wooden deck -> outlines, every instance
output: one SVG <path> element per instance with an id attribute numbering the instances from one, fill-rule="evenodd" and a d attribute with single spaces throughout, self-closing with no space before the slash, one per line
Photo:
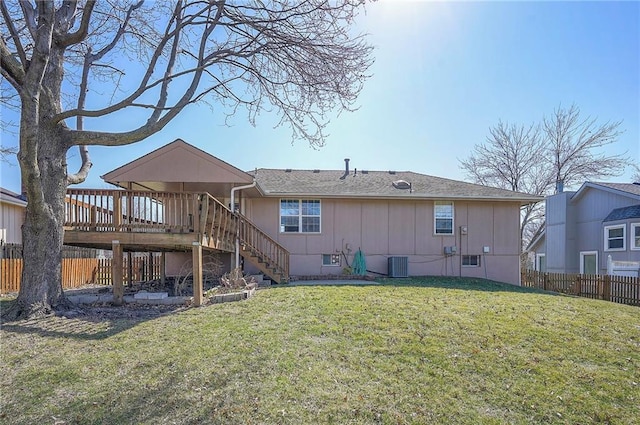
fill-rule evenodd
<path id="1" fill-rule="evenodd" d="M 196 250 L 231 253 L 235 251 L 238 240 L 241 255 L 278 283 L 288 281 L 289 271 L 289 252 L 239 213 L 233 212 L 208 193 L 75 189 L 69 189 L 66 195 L 64 244 L 119 251 L 154 252 L 194 252 L 194 263 L 197 267 Z"/>

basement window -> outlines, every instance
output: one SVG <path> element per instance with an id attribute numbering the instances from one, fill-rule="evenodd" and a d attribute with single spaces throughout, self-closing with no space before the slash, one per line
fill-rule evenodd
<path id="1" fill-rule="evenodd" d="M 325 266 L 340 266 L 341 263 L 339 254 L 323 254 L 322 257 L 322 265 Z"/>
<path id="2" fill-rule="evenodd" d="M 481 256 L 479 255 L 463 255 L 462 258 L 462 266 L 465 267 L 480 267 L 481 265 Z"/>

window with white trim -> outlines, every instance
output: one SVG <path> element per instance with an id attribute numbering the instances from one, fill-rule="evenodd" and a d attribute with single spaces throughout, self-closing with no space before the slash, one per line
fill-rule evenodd
<path id="1" fill-rule="evenodd" d="M 434 204 L 434 234 L 439 235 L 453 235 L 454 211 L 454 207 L 453 202 L 436 201 Z"/>
<path id="2" fill-rule="evenodd" d="M 480 267 L 481 265 L 481 256 L 479 255 L 463 255 L 462 258 L 462 266 L 465 267 Z"/>
<path id="3" fill-rule="evenodd" d="M 640 223 L 631 223 L 630 228 L 631 232 L 631 240 L 630 249 L 635 250 L 640 250 Z"/>
<path id="4" fill-rule="evenodd" d="M 340 256 L 339 254 L 323 254 L 322 257 L 322 265 L 325 266 L 339 266 L 341 265 Z"/>
<path id="5" fill-rule="evenodd" d="M 320 233 L 321 211 L 321 207 L 320 200 L 308 200 L 282 199 L 280 202 L 280 233 Z"/>
<path id="6" fill-rule="evenodd" d="M 605 251 L 623 251 L 626 249 L 625 242 L 625 232 L 626 226 L 623 224 L 619 225 L 605 226 L 604 231 L 604 247 Z"/>

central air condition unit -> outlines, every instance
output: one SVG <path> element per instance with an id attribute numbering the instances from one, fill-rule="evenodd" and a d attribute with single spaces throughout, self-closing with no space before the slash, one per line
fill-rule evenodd
<path id="1" fill-rule="evenodd" d="M 408 257 L 388 257 L 388 273 L 389 277 L 398 278 L 404 277 L 408 277 Z"/>

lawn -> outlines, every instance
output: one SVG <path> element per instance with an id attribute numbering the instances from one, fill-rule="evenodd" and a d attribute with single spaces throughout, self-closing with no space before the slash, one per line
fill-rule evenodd
<path id="1" fill-rule="evenodd" d="M 597 423 L 632 424 L 640 419 L 640 308 L 593 300 L 561 296 L 472 279 L 425 278 L 392 280 L 369 286 L 285 286 L 261 291 L 247 301 L 214 305 L 141 318 L 121 307 L 119 319 L 107 308 L 105 314 L 4 323 L 1 331 L 0 423 L 8 424 L 407 424 Z"/>

